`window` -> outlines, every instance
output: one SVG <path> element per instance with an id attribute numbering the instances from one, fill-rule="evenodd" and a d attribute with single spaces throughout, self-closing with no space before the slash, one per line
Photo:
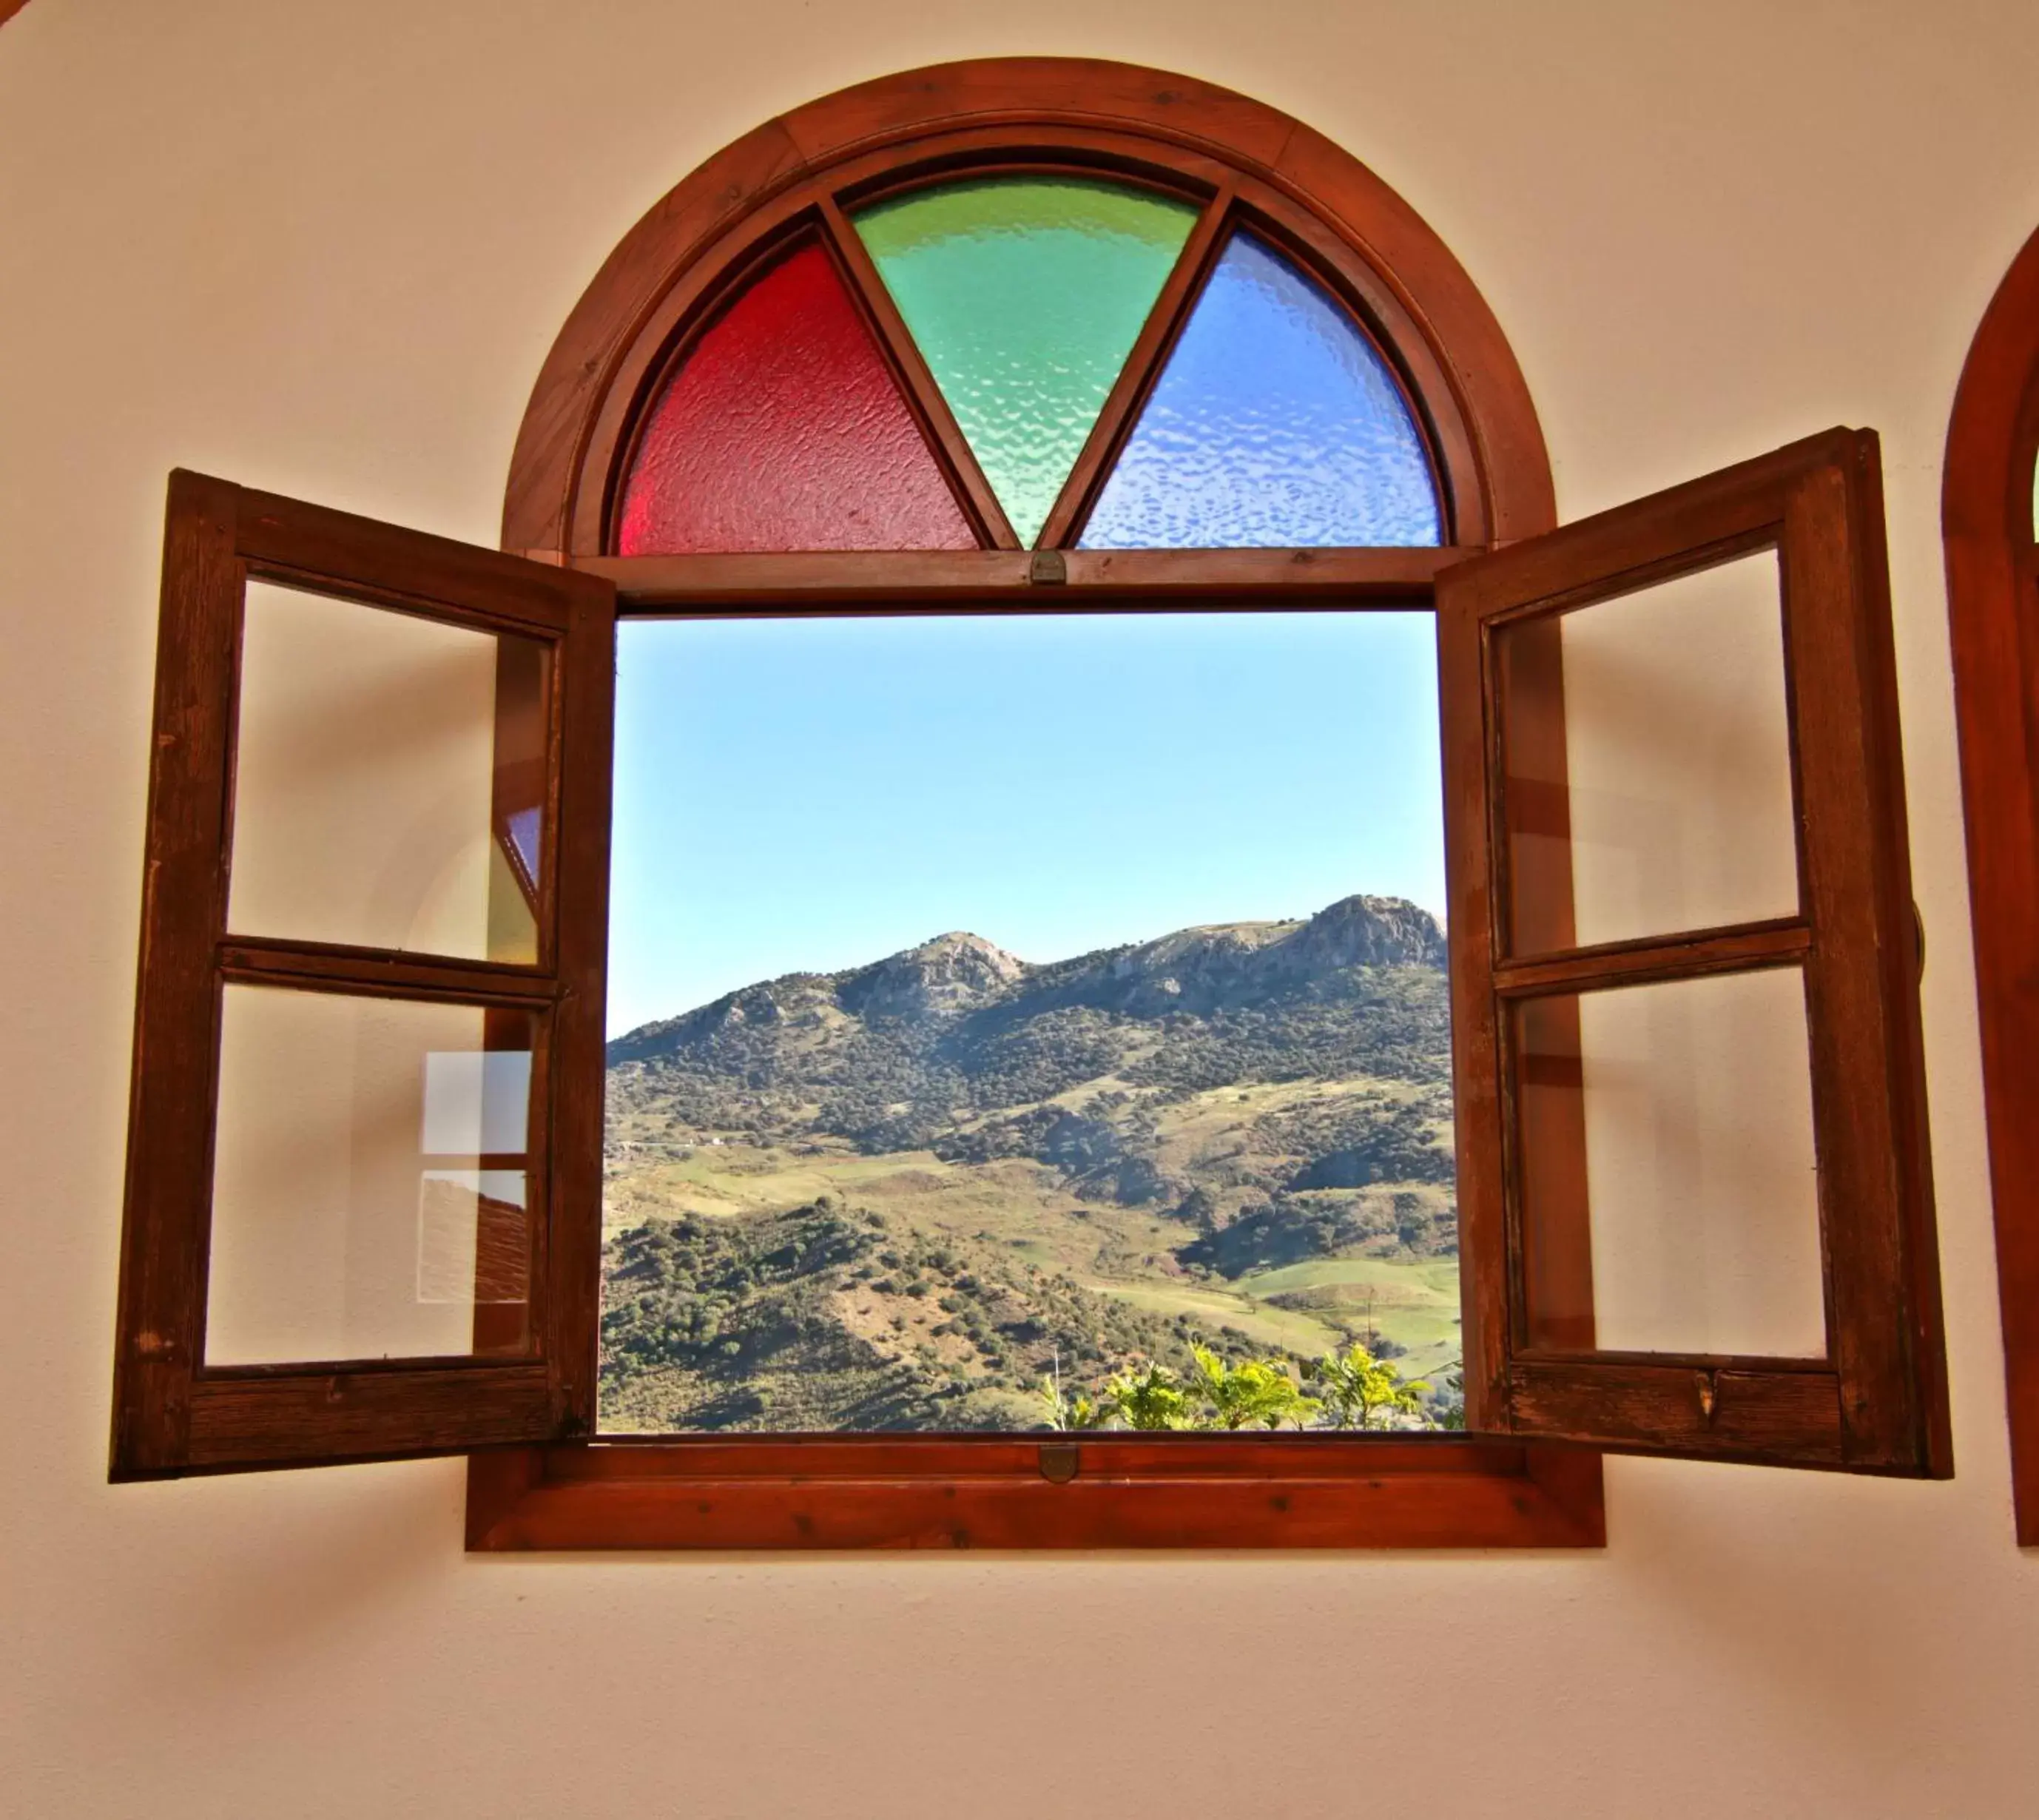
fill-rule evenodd
<path id="1" fill-rule="evenodd" d="M 1494 321 L 1451 256 L 1377 180 L 1300 125 L 1233 95 L 1117 66 L 1023 60 L 921 72 L 834 96 L 761 128 L 684 182 L 625 241 L 565 326 L 531 400 L 493 556 L 184 476 L 172 488 L 114 1460 L 123 1476 L 435 1451 L 469 1451 L 475 1546 L 1573 1545 L 1600 1539 L 1599 1448 L 1919 1474 L 1948 1470 L 1875 439 L 1839 430 L 1559 532 L 1528 397 Z M 1179 615 L 1437 617 L 1467 1434 L 703 1432 L 596 1440 L 604 966 L 615 614 L 787 640 L 818 616 L 883 616 L 914 637 L 947 615 L 998 615 L 1005 635 L 1132 614 L 1159 640 Z M 349 689 L 413 680 L 368 718 Z"/>
<path id="2" fill-rule="evenodd" d="M 2039 234 L 2013 261 L 1980 324 L 1967 359 L 1950 424 L 1944 473 L 1943 520 L 1960 739 L 2018 1542 L 2039 1546 L 2039 1206 L 2033 1194 L 2035 1098 L 2026 1058 L 2038 1032 L 2030 983 L 2039 948 L 2039 880 L 2032 874 L 2034 778 L 2029 741 L 2036 682 L 2028 648 L 2039 564 L 2033 528 L 2039 518 Z"/>

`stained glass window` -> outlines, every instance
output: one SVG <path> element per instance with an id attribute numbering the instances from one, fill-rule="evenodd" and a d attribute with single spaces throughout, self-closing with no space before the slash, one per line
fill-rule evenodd
<path id="1" fill-rule="evenodd" d="M 1346 310 L 1319 284 L 1257 236 L 1240 232 L 1225 250 L 1100 497 L 1080 541 L 1088 548 L 1428 545 L 1441 541 L 1439 514 L 1429 462 L 1407 407 L 1383 359 Z"/>
<path id="2" fill-rule="evenodd" d="M 651 411 L 625 492 L 617 538 L 620 553 L 976 548 L 977 541 L 873 339 L 825 249 L 810 242 L 765 273 L 700 339 Z"/>
<path id="3" fill-rule="evenodd" d="M 941 397 L 913 405 L 900 371 L 914 365 L 905 346 L 888 352 L 828 246 L 810 235 L 750 281 L 697 340 L 652 405 L 622 492 L 616 542 L 620 553 L 975 548 L 981 541 L 972 513 L 922 425 L 945 404 L 1020 544 L 1037 542 L 1187 242 L 1198 211 L 1190 203 L 1093 177 L 1027 175 L 963 177 L 874 203 L 851 218 L 909 340 Z M 1443 541 L 1441 513 L 1424 437 L 1385 359 L 1354 312 L 1259 233 L 1233 230 L 1098 492 L 1080 543 L 1092 549 L 1432 546 Z"/>
<path id="4" fill-rule="evenodd" d="M 914 192 L 861 211 L 854 223 L 1022 545 L 1034 544 L 1197 218 L 1191 206 L 1122 186 L 1081 180 L 1017 177 L 969 180 Z"/>

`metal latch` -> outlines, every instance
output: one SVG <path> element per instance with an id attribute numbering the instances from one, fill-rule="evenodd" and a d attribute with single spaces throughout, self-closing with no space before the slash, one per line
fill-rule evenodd
<path id="1" fill-rule="evenodd" d="M 1079 1465 L 1079 1448 L 1073 1443 L 1042 1443 L 1038 1451 L 1038 1466 L 1042 1476 L 1050 1483 L 1061 1484 L 1069 1483 L 1076 1476 Z"/>

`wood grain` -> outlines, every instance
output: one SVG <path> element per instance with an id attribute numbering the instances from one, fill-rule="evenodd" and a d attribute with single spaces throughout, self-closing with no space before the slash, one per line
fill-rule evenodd
<path id="1" fill-rule="evenodd" d="M 1593 1547 L 1604 1543 L 1597 1459 L 1532 1462 L 1531 1450 L 1483 1442 L 1295 1436 L 1281 1442 L 1199 1437 L 1046 1437 L 1077 1443 L 1077 1470 L 1066 1483 L 1054 1483 L 1041 1471 L 1042 1438 L 830 1437 L 618 1442 L 477 1457 L 470 1468 L 469 1547 L 492 1551 L 644 1548 L 697 1549 Z"/>
<path id="2" fill-rule="evenodd" d="M 956 63 L 880 79 L 801 108 L 709 160 L 633 230 L 582 298 L 548 359 L 520 435 L 505 503 L 504 546 L 583 568 L 616 584 L 626 612 L 674 614 L 1177 610 L 1259 604 L 1329 610 L 1427 606 L 1433 575 L 1493 540 L 1547 530 L 1555 519 L 1547 459 L 1526 387 L 1479 292 L 1433 234 L 1371 173 L 1284 115 L 1230 91 L 1133 66 L 1055 58 Z M 868 197 L 963 170 L 1080 169 L 1217 200 L 1163 295 L 1061 502 L 1047 541 L 1068 542 L 1154 377 L 1233 210 L 1306 263 L 1374 332 L 1432 448 L 1454 546 L 1439 550 L 1069 553 L 1060 583 L 1040 583 L 1020 551 L 614 559 L 609 518 L 639 413 L 698 325 L 787 237 L 823 226 L 860 289 L 927 429 L 991 542 L 1011 538 L 842 214 Z M 1267 1444 L 1202 1438 L 1187 1450 L 1084 1439 L 1085 1469 L 1064 1487 L 1042 1478 L 1036 1442 L 808 1437 L 535 1449 L 477 1457 L 469 1470 L 472 1547 L 995 1545 L 1594 1545 L 1604 1537 L 1598 1461 L 1466 1442 Z M 583 1112 L 599 1115 L 593 1076 Z"/>
<path id="3" fill-rule="evenodd" d="M 647 557 L 573 556 L 571 567 L 614 583 L 622 613 L 642 614 L 722 608 L 740 613 L 795 608 L 832 614 L 872 606 L 904 613 L 939 605 L 946 611 L 978 605 L 989 611 L 1075 610 L 1092 601 L 1123 611 L 1147 602 L 1157 610 L 1263 602 L 1339 608 L 1369 605 L 1427 607 L 1434 574 L 1468 557 L 1463 548 L 1427 549 L 1070 551 L 1063 555 L 1065 580 L 1054 585 L 1033 583 L 1028 553 L 1016 551 L 784 553 Z"/>
<path id="4" fill-rule="evenodd" d="M 2039 561 L 2033 548 L 2032 486 L 2039 435 L 2039 232 L 2034 232 L 2011 265 L 1984 316 L 1966 359 L 1947 434 L 1942 507 L 1961 769 L 2018 1541 L 2039 1547 L 2039 780 L 2034 780 L 2034 731 L 2039 729 Z"/>
<path id="5" fill-rule="evenodd" d="M 1480 1298 L 1481 1418 L 1502 1405 L 1511 1431 L 1625 1448 L 1933 1476 L 1951 1472 L 1909 878 L 1876 442 L 1872 433 L 1838 429 L 1443 572 L 1438 581 L 1453 916 L 1455 1041 L 1460 1047 L 1462 1256 Z M 1526 1186 L 1524 1127 L 1530 1115 L 1503 1008 L 1549 1004 L 1548 994 L 1784 964 L 1800 966 L 1805 985 L 1833 1396 L 1812 1398 L 1798 1367 L 1772 1361 L 1595 1355 L 1574 1336 L 1541 1330 L 1523 1305 L 1490 1306 L 1497 1279 L 1536 1290 L 1544 1219 L 1555 1214 L 1560 1253 L 1570 1256 L 1585 1217 L 1585 1176 Z M 1556 623 L 1556 616 L 1770 543 L 1778 547 L 1801 847 L 1798 918 L 1505 960 L 1506 758 L 1498 728 L 1507 705 L 1483 649 Z M 1546 1032 L 1540 1047 L 1545 1085 L 1583 1086 L 1576 1047 Z M 1719 1373 L 1748 1420 L 1730 1420 L 1726 1389 L 1711 1388 L 1695 1427 L 1692 1373 Z M 1528 1362 L 1531 1344 L 1578 1354 L 1559 1368 Z M 1582 1162 L 1582 1134 L 1557 1148 Z"/>
<path id="6" fill-rule="evenodd" d="M 395 1457 L 584 1433 L 591 1423 L 595 1263 L 585 1234 L 599 1223 L 602 945 L 605 916 L 613 589 L 605 581 L 180 472 L 172 476 L 165 536 L 116 1371 L 112 1476 L 122 1479 L 283 1463 Z M 532 1029 L 535 1111 L 528 1164 L 538 1190 L 530 1271 L 545 1351 L 534 1363 L 355 1362 L 231 1370 L 203 1367 L 220 993 L 230 980 L 303 990 L 480 1005 Z M 542 931 L 538 967 L 225 934 L 237 674 L 244 578 L 250 568 L 450 623 L 511 630 L 552 648 L 545 790 L 560 878 L 543 905 L 561 932 Z M 593 1083 L 568 1105 L 566 1082 Z M 520 725 L 518 764 L 533 740 Z"/>

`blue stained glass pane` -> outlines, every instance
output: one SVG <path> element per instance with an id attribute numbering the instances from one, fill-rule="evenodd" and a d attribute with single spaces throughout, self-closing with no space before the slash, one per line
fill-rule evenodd
<path id="1" fill-rule="evenodd" d="M 507 828 L 514 848 L 528 878 L 534 883 L 539 876 L 541 811 L 536 808 L 513 811 L 507 816 Z"/>
<path id="2" fill-rule="evenodd" d="M 1404 399 L 1378 351 L 1337 300 L 1265 242 L 1242 231 L 1228 245 L 1099 499 L 1080 545 L 1099 549 L 1433 545 L 1441 541 L 1441 517 L 1427 458 Z"/>

